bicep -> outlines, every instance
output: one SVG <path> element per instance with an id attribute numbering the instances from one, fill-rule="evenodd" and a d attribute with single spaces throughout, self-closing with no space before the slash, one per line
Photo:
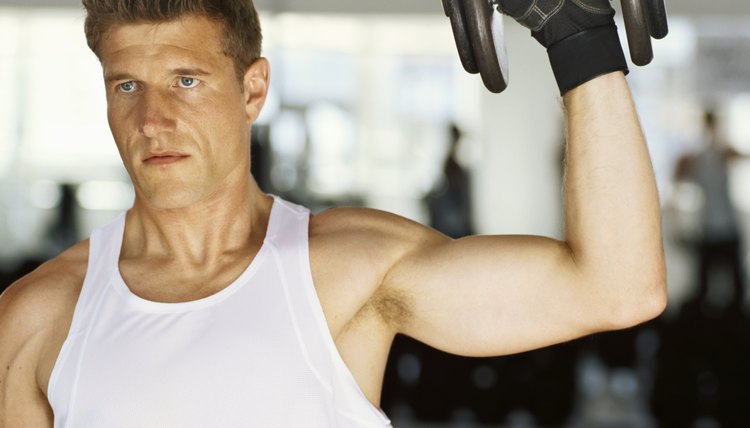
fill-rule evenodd
<path id="1" fill-rule="evenodd" d="M 511 354 L 566 341 L 594 332 L 596 323 L 592 322 L 603 309 L 592 304 L 597 300 L 586 287 L 587 281 L 566 243 L 542 237 L 520 236 L 476 236 L 458 240 L 436 239 L 429 245 L 423 246 L 396 265 L 384 285 L 400 291 L 411 310 L 408 321 L 399 326 L 401 332 L 446 352 L 470 356 L 487 356 Z"/>

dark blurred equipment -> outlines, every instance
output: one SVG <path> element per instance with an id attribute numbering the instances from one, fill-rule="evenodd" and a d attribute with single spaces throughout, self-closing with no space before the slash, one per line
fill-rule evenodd
<path id="1" fill-rule="evenodd" d="M 546 427 L 561 427 L 567 424 L 573 413 L 576 395 L 576 364 L 579 354 L 579 341 L 573 342 L 512 356 L 489 358 L 467 358 L 441 352 L 405 336 L 397 336 L 391 351 L 384 381 L 382 407 L 393 419 L 401 422 L 412 420 L 423 422 L 478 424 L 493 426 L 504 424 L 512 413 L 522 411 L 530 415 L 534 422 L 533 426 Z"/>
<path id="2" fill-rule="evenodd" d="M 43 248 L 38 254 L 28 254 L 17 264 L 13 264 L 4 270 L 0 269 L 0 292 L 22 277 L 31 272 L 44 262 L 77 243 L 80 239 L 80 230 L 78 222 L 78 216 L 79 206 L 77 200 L 77 186 L 69 183 L 60 183 L 59 188 L 60 196 L 55 216 L 46 231 Z"/>
<path id="3" fill-rule="evenodd" d="M 460 59 L 465 70 L 472 74 L 480 74 L 487 89 L 495 93 L 500 93 L 506 89 L 508 82 L 508 63 L 501 17 L 492 10 L 496 8 L 502 11 L 517 10 L 519 14 L 512 14 L 514 18 L 535 20 L 534 15 L 538 14 L 545 19 L 554 14 L 570 0 L 547 1 L 543 6 L 545 10 L 531 11 L 530 7 L 539 8 L 538 3 L 525 0 L 443 0 L 443 9 L 450 20 Z M 661 39 L 668 35 L 668 22 L 664 0 L 622 0 L 623 17 L 625 24 L 632 62 L 640 67 L 649 64 L 653 58 L 651 38 Z M 572 55 L 564 59 L 572 63 L 586 62 L 590 59 Z M 553 58 L 555 47 L 546 45 L 550 51 L 550 57 Z M 534 27 L 537 22 L 529 22 L 533 32 L 541 29 Z M 585 6 L 595 8 L 595 4 Z"/>
<path id="4" fill-rule="evenodd" d="M 49 228 L 47 233 L 49 244 L 49 257 L 53 257 L 68 248 L 72 246 L 80 240 L 80 236 L 78 221 L 78 205 L 76 197 L 77 187 L 72 184 L 64 183 L 59 185 L 60 191 L 60 201 L 57 210 L 57 216 Z"/>
<path id="5" fill-rule="evenodd" d="M 251 137 L 251 173 L 261 189 L 263 189 L 269 192 L 273 192 L 273 188 L 271 182 L 271 167 L 272 165 L 270 143 L 270 126 L 266 125 L 254 124 Z"/>
<path id="6" fill-rule="evenodd" d="M 746 315 L 734 308 L 728 308 L 719 312 L 708 311 L 704 308 L 705 302 L 694 300 L 684 306 L 678 319 L 673 322 L 665 322 L 662 329 L 662 341 L 657 361 L 657 367 L 651 403 L 651 409 L 660 426 L 677 428 L 701 426 L 696 421 L 709 420 L 716 422 L 714 426 L 727 428 L 746 427 L 748 418 L 747 404 L 750 399 L 750 392 L 747 387 L 750 382 L 750 321 Z"/>
<path id="7" fill-rule="evenodd" d="M 443 175 L 436 188 L 425 198 L 429 213 L 431 227 L 454 239 L 474 234 L 472 223 L 472 208 L 470 175 L 459 163 L 456 158 L 456 151 L 462 135 L 458 127 L 454 123 L 450 127 L 451 146 L 443 168 Z"/>

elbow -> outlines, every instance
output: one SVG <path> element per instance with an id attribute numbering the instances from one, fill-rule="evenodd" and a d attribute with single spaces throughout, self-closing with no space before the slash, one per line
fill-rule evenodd
<path id="1" fill-rule="evenodd" d="M 612 304 L 609 314 L 610 329 L 617 330 L 630 328 L 650 321 L 661 315 L 667 307 L 668 297 L 665 274 L 661 272 L 656 275 L 650 275 L 650 278 L 641 278 L 636 281 L 627 281 L 627 285 L 623 288 L 624 292 L 620 294 Z"/>
<path id="2" fill-rule="evenodd" d="M 638 325 L 652 320 L 660 316 L 666 309 L 668 302 L 668 298 L 666 285 L 666 281 L 662 281 L 655 285 L 653 291 L 644 296 L 642 307 L 636 311 L 631 322 L 632 325 Z"/>

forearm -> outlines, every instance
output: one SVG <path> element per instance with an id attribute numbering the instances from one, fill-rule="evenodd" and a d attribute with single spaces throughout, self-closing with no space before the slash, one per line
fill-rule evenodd
<path id="1" fill-rule="evenodd" d="M 566 239 L 577 266 L 590 286 L 605 299 L 613 298 L 610 302 L 613 306 L 604 310 L 624 311 L 623 318 L 630 318 L 633 307 L 638 311 L 660 311 L 665 301 L 665 270 L 661 235 L 660 206 L 651 160 L 624 75 L 616 72 L 595 79 L 568 92 L 564 98 L 568 119 L 567 167 L 565 181 L 565 213 Z M 633 317 L 647 317 L 650 315 L 637 313 Z"/>

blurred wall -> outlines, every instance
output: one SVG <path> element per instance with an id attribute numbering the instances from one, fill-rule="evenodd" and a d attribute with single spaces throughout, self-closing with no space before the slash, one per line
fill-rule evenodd
<path id="1" fill-rule="evenodd" d="M 481 139 L 485 153 L 477 167 L 476 194 L 478 225 L 481 231 L 496 233 L 525 234 L 540 234 L 559 237 L 561 228 L 561 158 L 563 143 L 563 130 L 562 103 L 550 68 L 545 50 L 530 36 L 529 31 L 512 22 L 506 25 L 506 32 L 510 73 L 508 89 L 498 96 L 483 89 L 481 99 Z"/>

